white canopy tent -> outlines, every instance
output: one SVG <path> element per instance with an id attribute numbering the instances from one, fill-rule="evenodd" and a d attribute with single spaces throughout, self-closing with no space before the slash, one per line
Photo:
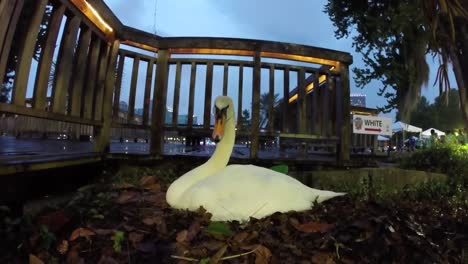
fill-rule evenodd
<path id="1" fill-rule="evenodd" d="M 439 130 L 434 128 L 429 128 L 429 129 L 426 130 L 421 133 L 421 136 L 424 138 L 429 138 L 431 135 L 431 130 L 434 129 L 434 130 L 438 137 L 443 136 L 441 135 L 445 135 L 445 132 Z"/>
<path id="2" fill-rule="evenodd" d="M 412 125 L 410 125 L 400 121 L 393 123 L 392 129 L 393 133 L 402 132 L 419 133 L 421 133 L 423 129 Z"/>

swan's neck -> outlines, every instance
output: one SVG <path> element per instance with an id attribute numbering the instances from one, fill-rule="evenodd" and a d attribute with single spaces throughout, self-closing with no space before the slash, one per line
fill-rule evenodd
<path id="1" fill-rule="evenodd" d="M 231 118 L 226 121 L 224 133 L 222 140 L 218 143 L 214 152 L 210 159 L 208 161 L 188 172 L 171 184 L 166 195 L 167 202 L 173 207 L 178 208 L 183 208 L 184 204 L 180 199 L 184 192 L 194 185 L 202 180 L 215 174 L 216 172 L 225 168 L 228 162 L 232 152 L 235 140 L 235 125 L 234 118 Z"/>

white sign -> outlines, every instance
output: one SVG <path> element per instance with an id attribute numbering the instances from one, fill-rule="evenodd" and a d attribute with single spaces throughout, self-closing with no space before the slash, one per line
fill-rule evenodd
<path id="1" fill-rule="evenodd" d="M 354 114 L 353 117 L 353 133 L 360 134 L 384 135 L 392 136 L 392 119 L 390 118 L 372 116 L 362 115 L 358 115 Z"/>

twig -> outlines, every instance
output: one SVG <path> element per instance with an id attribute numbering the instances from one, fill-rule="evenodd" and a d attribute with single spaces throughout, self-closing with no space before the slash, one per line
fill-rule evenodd
<path id="1" fill-rule="evenodd" d="M 254 253 L 259 247 L 258 245 L 257 247 L 250 251 L 235 255 L 223 257 L 218 260 L 225 260 L 232 259 L 240 257 Z M 181 256 L 171 255 L 171 258 L 177 259 L 194 262 L 198 262 L 200 260 L 193 258 L 185 257 Z"/>

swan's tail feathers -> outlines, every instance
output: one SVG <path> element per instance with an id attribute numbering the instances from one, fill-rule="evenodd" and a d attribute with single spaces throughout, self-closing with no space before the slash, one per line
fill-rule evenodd
<path id="1" fill-rule="evenodd" d="M 346 193 L 337 192 L 327 191 L 321 191 L 315 190 L 314 193 L 313 201 L 315 201 L 318 203 L 320 203 L 335 197 L 346 195 Z"/>

